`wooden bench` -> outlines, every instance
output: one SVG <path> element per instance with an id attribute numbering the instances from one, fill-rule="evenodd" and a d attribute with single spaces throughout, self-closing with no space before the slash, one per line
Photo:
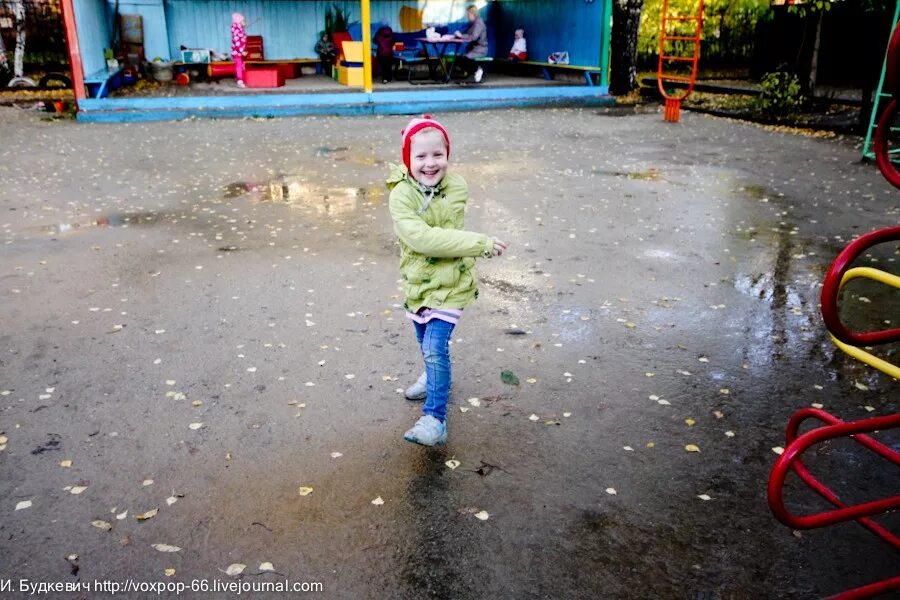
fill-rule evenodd
<path id="1" fill-rule="evenodd" d="M 512 65 L 526 65 L 540 68 L 543 78 L 549 80 L 554 79 L 553 74 L 556 71 L 564 71 L 577 72 L 582 74 L 588 86 L 595 86 L 592 76 L 596 75 L 599 81 L 602 71 L 601 67 L 593 67 L 533 61 L 502 61 Z"/>
<path id="2" fill-rule="evenodd" d="M 85 76 L 83 80 L 86 86 L 92 86 L 88 88 L 90 94 L 91 87 L 96 88 L 92 95 L 95 98 L 102 98 L 108 95 L 109 81 L 118 75 L 123 71 L 123 67 L 120 66 L 114 69 L 103 68 Z"/>
<path id="3" fill-rule="evenodd" d="M 287 64 L 315 64 L 320 63 L 320 58 L 296 58 L 294 59 L 277 59 L 255 60 L 245 60 L 244 65 L 264 65 Z M 203 62 L 199 63 L 189 63 L 177 61 L 173 64 L 176 66 L 189 67 L 195 67 L 212 64 L 221 65 L 233 64 L 233 61 L 211 61 L 207 63 Z"/>
<path id="4" fill-rule="evenodd" d="M 188 63 L 180 61 L 176 61 L 174 65 L 176 69 L 184 70 L 190 68 L 205 68 L 201 76 L 201 80 L 205 77 L 215 78 L 225 76 L 215 72 L 215 67 L 221 68 L 235 65 L 233 61 L 215 61 L 196 63 Z M 316 73 L 321 73 L 321 63 L 319 58 L 296 58 L 293 59 L 245 60 L 244 64 L 248 67 L 253 66 L 272 66 L 282 64 L 301 65 L 316 65 Z M 233 76 L 233 70 L 229 75 Z"/>

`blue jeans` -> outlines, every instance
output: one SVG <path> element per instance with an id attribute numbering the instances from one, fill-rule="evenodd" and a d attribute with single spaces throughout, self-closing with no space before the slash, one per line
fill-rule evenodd
<path id="1" fill-rule="evenodd" d="M 423 408 L 423 413 L 434 417 L 444 422 L 446 418 L 447 406 L 451 384 L 451 364 L 449 352 L 449 342 L 454 328 L 453 324 L 437 319 L 432 319 L 426 325 L 413 322 L 417 339 L 421 349 L 425 365 L 427 398 Z"/>

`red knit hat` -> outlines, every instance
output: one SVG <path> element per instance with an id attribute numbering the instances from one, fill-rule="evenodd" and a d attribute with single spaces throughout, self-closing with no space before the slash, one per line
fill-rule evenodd
<path id="1" fill-rule="evenodd" d="M 449 136 L 445 128 L 429 115 L 424 115 L 420 118 L 413 118 L 402 132 L 402 158 L 405 165 L 410 172 L 411 170 L 410 160 L 411 148 L 411 138 L 417 133 L 427 128 L 433 128 L 439 131 L 444 137 L 448 160 L 450 155 L 450 143 Z"/>

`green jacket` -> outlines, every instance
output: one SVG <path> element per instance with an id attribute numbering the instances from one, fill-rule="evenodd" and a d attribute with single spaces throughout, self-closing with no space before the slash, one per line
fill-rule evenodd
<path id="1" fill-rule="evenodd" d="M 422 211 L 427 199 L 405 167 L 391 164 L 389 177 L 386 182 L 390 192 L 389 207 L 401 250 L 400 268 L 407 309 L 415 313 L 423 306 L 431 308 L 464 308 L 478 296 L 474 257 L 489 256 L 494 242 L 488 235 L 462 230 L 469 188 L 464 178 L 455 174 L 447 173 L 439 185 L 430 204 Z"/>

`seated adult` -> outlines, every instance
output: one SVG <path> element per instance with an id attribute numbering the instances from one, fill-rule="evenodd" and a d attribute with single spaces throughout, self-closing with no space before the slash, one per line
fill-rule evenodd
<path id="1" fill-rule="evenodd" d="M 468 5 L 467 10 L 467 15 L 469 26 L 464 34 L 459 31 L 454 32 L 455 36 L 468 42 L 463 55 L 456 58 L 457 66 L 463 69 L 467 75 L 474 73 L 474 82 L 481 83 L 483 76 L 483 70 L 474 59 L 487 56 L 488 46 L 486 26 L 475 5 Z"/>

